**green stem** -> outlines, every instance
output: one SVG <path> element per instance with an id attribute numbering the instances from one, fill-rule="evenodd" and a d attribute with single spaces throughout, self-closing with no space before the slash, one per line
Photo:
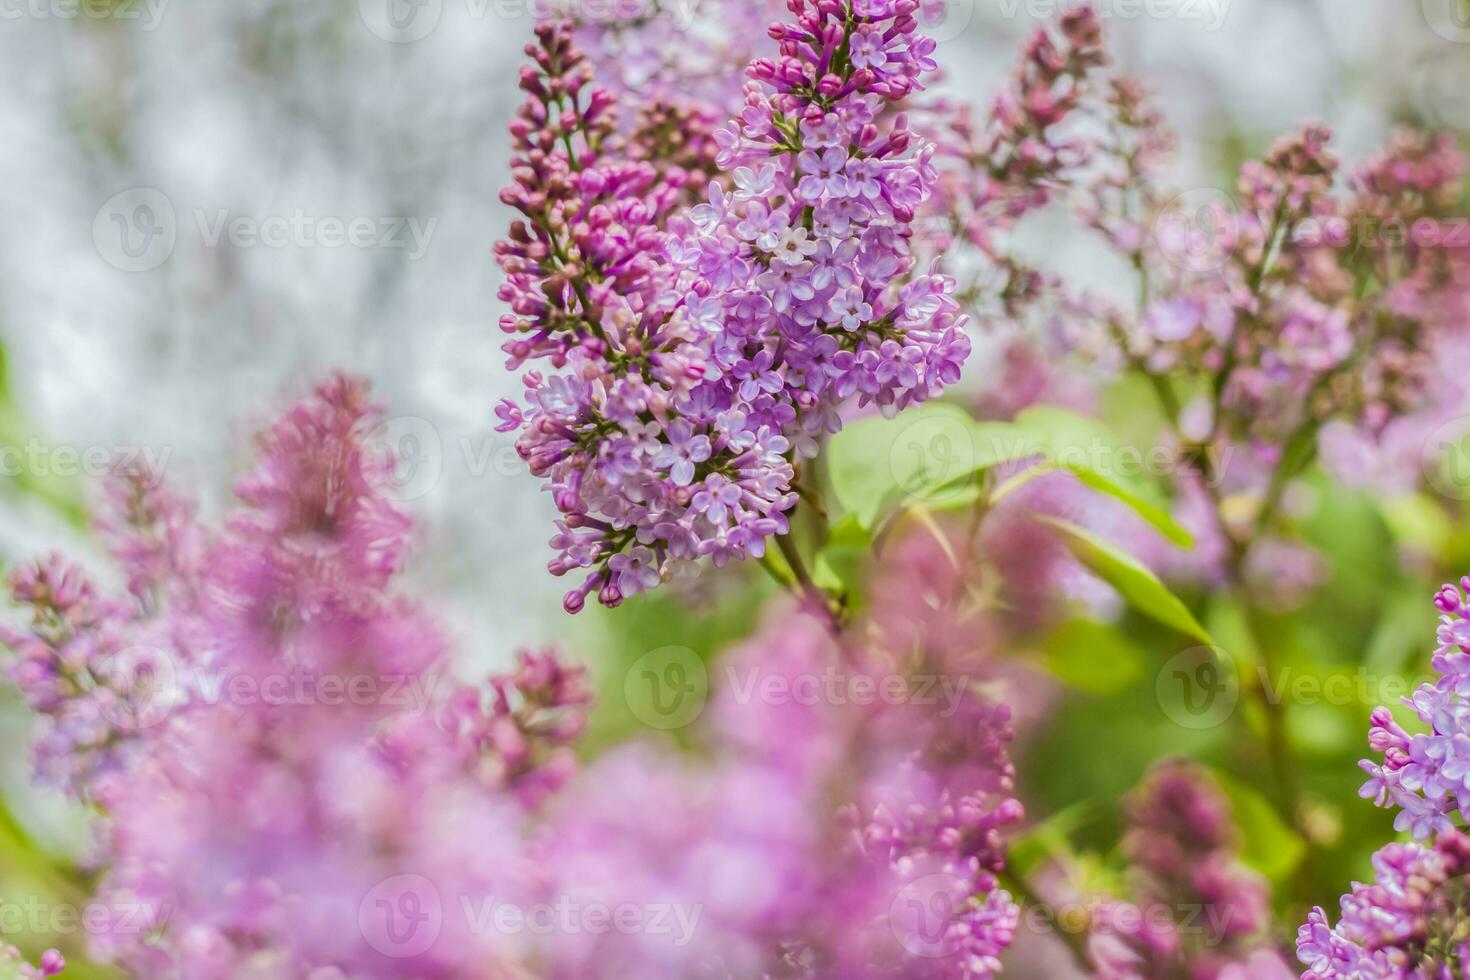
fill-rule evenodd
<path id="1" fill-rule="evenodd" d="M 1234 536 L 1225 515 L 1224 503 L 1206 452 L 1193 462 L 1211 499 L 1214 520 L 1229 550 L 1227 570 L 1232 588 L 1240 598 L 1254 642 L 1260 653 L 1266 677 L 1276 678 L 1278 667 L 1273 645 L 1258 608 L 1252 600 L 1245 582 L 1244 561 L 1251 545 L 1262 535 L 1277 509 L 1291 478 L 1300 471 L 1290 447 L 1316 434 L 1305 426 L 1288 441 L 1288 450 L 1273 473 L 1267 493 L 1250 535 L 1243 542 Z M 1257 684 L 1245 685 L 1261 706 L 1266 725 L 1266 749 L 1278 788 L 1281 806 L 1293 827 L 1301 829 L 1302 814 L 1299 769 L 1289 738 L 1286 704 L 1272 697 L 1267 685 Z M 1176 435 L 1180 434 L 1177 400 L 1164 397 L 1163 389 L 1156 384 L 1155 389 L 1169 426 Z M 1151 380 L 1163 381 L 1148 371 Z"/>
<path id="2" fill-rule="evenodd" d="M 800 593 L 806 600 L 820 609 L 834 633 L 839 633 L 842 625 L 834 606 L 832 597 L 817 585 L 811 577 L 796 545 L 789 535 L 778 535 L 775 540 L 800 589 Z"/>
<path id="3" fill-rule="evenodd" d="M 1302 800 L 1298 764 L 1290 743 L 1285 702 L 1272 694 L 1272 684 L 1279 675 L 1279 665 L 1270 628 L 1262 612 L 1248 597 L 1242 596 L 1248 630 L 1260 654 L 1262 676 L 1249 686 L 1263 711 L 1266 727 L 1266 750 L 1278 789 L 1281 805 L 1293 827 L 1302 830 Z"/>

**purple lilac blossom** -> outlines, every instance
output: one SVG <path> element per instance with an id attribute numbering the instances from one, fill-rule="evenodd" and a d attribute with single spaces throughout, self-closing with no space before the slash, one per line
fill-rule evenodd
<path id="1" fill-rule="evenodd" d="M 1121 849 L 1130 862 L 1128 876 L 1133 902 L 1109 905 L 1095 917 L 1088 945 L 1100 978 L 1107 980 L 1147 980 L 1154 977 L 1185 975 L 1203 980 L 1219 980 L 1248 962 L 1285 967 L 1266 940 L 1270 917 L 1270 894 L 1266 881 L 1241 863 L 1239 834 L 1228 802 L 1205 770 L 1190 762 L 1175 759 L 1155 766 L 1124 804 L 1127 827 Z"/>
<path id="2" fill-rule="evenodd" d="M 839 409 L 850 400 L 891 413 L 929 398 L 956 380 L 970 348 L 948 279 L 934 272 L 912 276 L 912 221 L 936 182 L 928 147 L 884 108 L 921 89 L 920 77 L 934 70 L 933 41 L 915 33 L 917 0 L 891 0 L 845 12 L 828 3 L 793 4 L 793 22 L 771 26 L 781 57 L 751 62 L 743 110 L 730 126 L 715 133 L 718 166 L 733 183 L 711 182 L 706 202 L 684 212 L 676 208 L 688 176 L 620 156 L 613 95 L 590 86 L 591 70 L 565 24 L 540 24 L 521 83 L 529 97 L 514 125 L 516 182 L 502 197 L 525 215 L 496 252 L 508 276 L 501 295 L 513 308 L 502 320 L 511 367 L 545 359 L 559 374 L 526 373 L 527 406 L 506 402 L 499 409 L 503 430 L 520 429 L 518 448 L 562 512 L 550 571 L 585 575 L 564 603 L 575 613 L 593 592 L 605 606 L 659 586 L 683 561 L 761 557 L 769 537 L 787 532 L 798 459 L 816 454 L 820 440 L 840 427 Z M 860 67 L 852 60 L 850 30 L 870 39 Z"/>
<path id="3" fill-rule="evenodd" d="M 1373 710 L 1368 743 L 1375 752 L 1382 753 L 1382 763 L 1364 760 L 1359 764 L 1369 776 L 1360 793 L 1379 806 L 1398 810 L 1394 826 L 1420 840 L 1454 829 L 1456 813 L 1463 821 L 1470 798 L 1470 705 L 1465 699 L 1470 692 L 1470 609 L 1464 594 L 1470 592 L 1470 575 L 1459 586 L 1445 585 L 1433 600 L 1441 615 L 1437 636 L 1438 644 L 1431 662 L 1439 678 L 1423 685 L 1403 702 L 1429 730 L 1411 734 L 1399 725 L 1386 706 Z"/>
<path id="4" fill-rule="evenodd" d="M 1374 879 L 1371 884 L 1353 883 L 1351 892 L 1341 898 L 1341 916 L 1334 927 L 1322 908 L 1313 908 L 1297 935 L 1297 956 L 1305 967 L 1302 980 L 1454 980 L 1464 976 L 1470 953 L 1466 945 L 1466 925 L 1470 912 L 1470 893 L 1465 885 L 1470 867 L 1470 839 L 1454 830 L 1441 834 L 1432 847 L 1414 843 L 1392 843 L 1379 850 L 1373 857 Z"/>
<path id="5" fill-rule="evenodd" d="M 59 558 L 20 568 L 11 578 L 14 596 L 34 613 L 29 629 L 7 631 L 11 677 L 44 721 L 35 750 L 41 775 L 100 808 L 98 907 L 128 911 L 88 929 L 94 956 L 148 977 L 217 980 L 247 975 L 313 977 L 503 977 L 502 962 L 522 955 L 513 943 L 446 914 L 439 941 L 423 949 L 395 945 L 393 928 L 374 918 L 374 895 L 391 904 L 406 896 L 380 892 L 397 881 L 429 882 L 448 906 L 487 895 L 515 896 L 535 880 L 522 858 L 526 817 L 570 779 L 577 766 L 569 748 L 583 730 L 588 697 L 582 673 L 545 652 L 523 655 L 516 670 L 481 689 L 451 685 L 438 626 L 392 587 L 407 555 L 411 521 L 377 491 L 391 479 L 393 462 L 368 449 L 367 436 L 382 417 L 361 382 L 339 377 L 325 383 L 260 437 L 257 467 L 236 486 L 241 505 L 213 532 L 193 525 L 193 507 L 139 472 L 119 473 L 101 525 L 130 585 L 127 599 L 109 597 Z"/>

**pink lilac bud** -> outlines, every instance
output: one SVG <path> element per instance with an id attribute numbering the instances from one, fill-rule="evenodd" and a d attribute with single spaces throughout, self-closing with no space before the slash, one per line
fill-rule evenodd
<path id="1" fill-rule="evenodd" d="M 44 952 L 36 967 L 30 964 L 18 949 L 0 939 L 0 975 L 17 978 L 17 980 L 35 980 L 61 974 L 65 968 L 65 960 L 57 950 L 49 949 Z"/>

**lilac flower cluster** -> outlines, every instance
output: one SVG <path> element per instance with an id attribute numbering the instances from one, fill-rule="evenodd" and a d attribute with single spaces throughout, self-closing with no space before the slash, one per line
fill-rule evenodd
<path id="1" fill-rule="evenodd" d="M 1302 980 L 1453 980 L 1465 976 L 1470 964 L 1467 928 L 1470 923 L 1470 892 L 1466 877 L 1470 870 L 1470 839 L 1454 830 L 1440 835 L 1432 848 L 1413 843 L 1390 843 L 1373 856 L 1374 880 L 1371 884 L 1353 883 L 1351 892 L 1341 898 L 1341 918 L 1333 927 L 1322 908 L 1313 908 L 1297 936 L 1297 955 L 1306 967 Z"/>
<path id="2" fill-rule="evenodd" d="M 586 568 L 586 579 L 565 599 L 568 611 L 578 611 L 592 592 L 607 606 L 655 587 L 685 562 L 709 557 L 716 564 L 764 554 L 766 539 L 787 531 L 787 513 L 796 503 L 796 458 L 815 455 L 820 439 L 840 428 L 839 408 L 851 399 L 892 412 L 924 400 L 955 380 L 969 349 L 949 279 L 934 273 L 910 276 L 912 221 L 935 182 L 928 149 L 886 107 L 919 90 L 921 75 L 933 70 L 933 41 L 915 34 L 917 0 L 864 0 L 853 5 L 808 2 L 792 5 L 793 22 L 771 27 L 781 58 L 752 61 L 744 107 L 734 124 L 715 133 L 717 165 L 733 183 L 711 182 L 705 204 L 675 212 L 691 171 L 652 165 L 643 150 L 622 159 L 611 94 L 588 86 L 590 71 L 566 24 L 541 24 L 521 86 L 531 95 L 512 129 L 519 153 L 505 201 L 524 213 L 496 252 L 508 277 L 501 294 L 513 309 L 502 320 L 511 367 L 546 359 L 559 374 L 526 374 L 528 408 L 502 403 L 502 430 L 521 429 L 518 447 L 565 515 L 554 542 L 553 575 Z"/>
<path id="3" fill-rule="evenodd" d="M 915 212 L 928 198 L 937 177 L 929 164 L 932 151 L 906 127 L 904 117 L 884 118 L 884 109 L 921 89 L 921 76 L 935 69 L 933 40 L 916 34 L 915 0 L 855 2 L 850 13 L 840 4 L 795 4 L 796 23 L 772 27 L 782 58 L 752 62 L 745 108 L 732 126 L 717 133 L 721 168 L 733 171 L 733 193 L 711 184 L 709 203 L 690 212 L 676 258 L 692 275 L 690 315 L 709 327 L 713 363 L 731 379 L 742 412 L 791 435 L 800 456 L 814 455 L 818 440 L 841 425 L 836 409 L 851 396 L 893 412 L 924 400 L 955 381 L 969 348 L 948 279 L 933 273 L 914 275 L 910 243 Z"/>
<path id="4" fill-rule="evenodd" d="M 1134 326 L 1120 331 L 1129 361 L 1172 386 L 1170 375 L 1185 371 L 1208 379 L 1210 396 L 1198 405 L 1197 442 L 1217 447 L 1234 441 L 1251 453 L 1281 455 L 1293 441 L 1314 452 L 1324 427 L 1334 434 L 1323 447 L 1345 447 L 1355 432 L 1360 453 L 1383 442 L 1405 418 L 1439 418 L 1460 406 L 1466 391 L 1446 359 L 1462 330 L 1467 254 L 1449 235 L 1464 160 L 1449 137 L 1402 132 L 1352 176 L 1347 194 L 1334 191 L 1338 162 L 1328 149 L 1331 133 L 1323 126 L 1310 125 L 1276 143 L 1261 159 L 1242 166 L 1233 210 L 1218 202 L 1207 206 L 1208 221 L 1183 216 L 1169 203 L 1139 217 L 1156 229 L 1133 259 L 1156 291 Z"/>
<path id="5" fill-rule="evenodd" d="M 930 706 L 751 696 L 771 686 L 789 689 L 831 671 L 872 684 L 900 669 L 896 660 L 830 634 L 815 616 L 784 613 L 722 661 L 741 684 L 721 689 L 709 707 L 705 744 L 710 760 L 700 767 L 640 745 L 619 749 L 595 764 L 563 800 L 553 802 L 542 860 L 557 891 L 572 890 L 598 902 L 644 904 L 657 898 L 703 911 L 698 943 L 688 947 L 645 937 L 576 937 L 558 945 L 556 977 L 689 976 L 701 966 L 724 975 L 866 980 L 897 976 L 967 980 L 994 976 L 1018 926 L 1019 909 L 996 880 L 1004 861 L 1004 834 L 1022 818 L 1007 750 L 1011 729 L 1008 708 L 987 703 L 968 688 L 953 714 L 943 717 Z"/>
<path id="6" fill-rule="evenodd" d="M 1470 799 L 1465 786 L 1466 746 L 1470 744 L 1470 709 L 1465 702 L 1470 660 L 1470 580 L 1468 575 L 1457 586 L 1445 585 L 1433 600 L 1442 614 L 1432 664 L 1440 677 L 1403 701 L 1430 730 L 1410 735 L 1384 706 L 1373 711 L 1368 744 L 1384 756 L 1381 764 L 1366 760 L 1359 764 L 1370 775 L 1360 794 L 1379 806 L 1399 808 L 1394 827 L 1432 845 L 1391 843 L 1373 855 L 1374 881 L 1370 884 L 1353 883 L 1351 892 L 1341 898 L 1341 920 L 1333 927 L 1322 908 L 1314 908 L 1298 933 L 1297 954 L 1307 969 L 1303 980 L 1345 980 L 1349 978 L 1403 978 L 1407 980 L 1452 980 L 1470 970 L 1470 949 L 1465 945 L 1470 916 L 1470 840 L 1456 827 L 1455 814 L 1465 817 L 1464 802 Z"/>
<path id="7" fill-rule="evenodd" d="M 1212 980 L 1247 962 L 1281 964 L 1264 941 L 1270 914 L 1269 890 L 1264 880 L 1240 863 L 1238 834 L 1228 802 L 1203 770 L 1188 761 L 1169 761 L 1154 768 L 1124 806 L 1129 827 L 1123 841 L 1136 905 L 1115 907 L 1095 917 L 1089 949 L 1100 977 L 1113 980 L 1181 975 Z M 1155 909 L 1168 910 L 1167 917 L 1143 912 Z"/>
<path id="8" fill-rule="evenodd" d="M 446 703 L 440 715 L 440 724 L 477 758 L 481 776 L 495 786 L 513 790 L 527 807 L 533 807 L 564 787 L 579 768 L 573 747 L 585 732 L 591 696 L 583 668 L 565 666 L 553 650 L 521 654 L 515 673 L 492 677 L 488 689 L 461 686 Z"/>
<path id="9" fill-rule="evenodd" d="M 1373 750 L 1383 754 L 1382 764 L 1364 760 L 1359 765 L 1370 775 L 1360 794 L 1379 806 L 1399 808 L 1394 827 L 1420 840 L 1454 829 L 1453 815 L 1458 811 L 1462 818 L 1470 807 L 1470 684 L 1470 607 L 1461 589 L 1470 594 L 1470 575 L 1456 587 L 1448 584 L 1435 596 L 1435 604 L 1442 614 L 1432 664 L 1440 676 L 1434 682 L 1422 685 L 1405 703 L 1430 730 L 1411 734 L 1398 724 L 1386 706 L 1374 709 L 1368 741 Z"/>
<path id="10" fill-rule="evenodd" d="M 16 567 L 9 576 L 10 593 L 15 602 L 31 610 L 30 622 L 25 630 L 7 626 L 0 633 L 0 641 L 15 654 L 6 665 L 6 677 L 41 720 L 32 751 L 36 772 L 43 781 L 78 793 L 110 772 L 121 769 L 132 742 L 129 721 L 139 709 L 131 671 L 110 669 L 123 662 L 129 642 L 131 618 L 127 604 L 102 597 L 80 568 L 54 554 L 32 565 Z"/>
<path id="11" fill-rule="evenodd" d="M 454 895 L 514 895 L 526 871 L 519 863 L 527 811 L 573 775 L 570 743 L 583 731 L 588 697 L 581 670 L 564 668 L 551 653 L 526 654 L 513 674 L 439 698 L 446 665 L 438 627 L 391 588 L 407 554 L 410 521 L 378 493 L 394 465 L 365 444 L 381 415 L 361 382 L 335 377 L 261 435 L 257 468 L 236 487 L 242 504 L 215 533 L 194 524 L 192 506 L 136 471 L 119 474 L 102 527 L 129 583 L 129 599 L 110 599 L 59 558 L 21 569 L 11 578 L 16 598 L 34 611 L 30 630 L 7 632 L 12 678 L 44 721 L 36 749 L 40 773 L 98 806 L 103 816 L 97 849 L 102 907 L 144 910 L 161 928 L 145 932 L 124 915 L 91 933 L 95 955 L 150 977 L 226 978 L 247 975 L 332 977 L 481 976 L 506 950 L 489 937 L 452 921 L 433 948 L 402 954 L 358 912 L 381 882 L 404 874 L 424 876 Z"/>
<path id="12" fill-rule="evenodd" d="M 976 126 L 970 104 L 940 101 L 924 107 L 921 116 L 937 147 L 936 162 L 941 174 L 936 194 L 927 209 L 941 230 L 931 244 L 936 254 L 946 254 L 957 241 L 965 242 L 1019 275 L 1011 289 L 1024 290 L 1020 272 L 996 241 L 997 233 L 1011 229 L 1025 214 L 1047 204 L 1056 193 L 1075 182 L 1092 156 L 1091 144 L 1067 130 L 1068 125 L 1096 96 L 1096 72 L 1108 62 L 1097 14 L 1091 6 L 1070 8 L 1054 29 L 1043 27 L 1033 35 L 1014 74 L 995 99 L 983 126 Z"/>
<path id="13" fill-rule="evenodd" d="M 1089 5 L 1071 7 L 1055 24 L 1041 27 L 1031 36 L 1020 61 L 980 121 L 969 102 L 940 99 L 915 105 L 916 127 L 935 143 L 939 183 L 921 218 L 924 233 L 920 256 L 937 258 L 945 271 L 959 279 L 958 299 L 986 332 L 992 357 L 980 369 L 987 382 L 981 394 L 981 412 L 987 417 L 1008 419 L 1039 401 L 1091 409 L 1098 366 L 1116 359 L 1093 324 L 1115 315 L 1106 302 L 1071 289 L 1059 276 L 1038 269 L 1014 251 L 1011 238 L 1026 216 L 1073 194 L 1100 156 L 1086 124 L 1099 113 L 1107 55 L 1097 14 Z M 1086 369 L 1076 369 L 1062 351 L 1086 360 Z"/>
<path id="14" fill-rule="evenodd" d="M 1451 135 L 1402 131 L 1342 182 L 1325 126 L 1307 125 L 1243 166 L 1233 193 L 1200 191 L 1175 197 L 1162 178 L 1175 139 L 1137 80 L 1104 71 L 1108 60 L 1091 14 L 1082 8 L 1034 41 L 1027 59 L 979 132 L 961 114 L 941 120 L 934 131 L 941 174 L 938 246 L 954 269 L 979 268 L 960 297 L 997 336 L 1004 354 L 987 366 L 986 413 L 1007 416 L 1037 399 L 1084 398 L 1087 378 L 1096 383 L 1122 367 L 1144 375 L 1156 391 L 1182 458 L 1231 453 L 1260 460 L 1224 491 L 1260 498 L 1264 526 L 1273 515 L 1294 468 L 1319 452 L 1334 473 L 1363 482 L 1382 483 L 1384 473 L 1419 472 L 1421 467 L 1386 465 L 1416 454 L 1431 430 L 1459 411 L 1468 392 L 1457 366 L 1467 345 L 1465 297 L 1470 294 L 1470 252 L 1456 236 L 1459 181 L 1466 167 Z M 1019 216 L 1064 198 L 1137 274 L 1134 308 L 1077 291 L 1063 279 L 1028 267 L 1003 235 Z M 975 248 L 950 249 L 961 238 Z"/>
<path id="15" fill-rule="evenodd" d="M 1001 885 L 1006 833 L 1022 819 L 1007 749 L 1012 733 L 1010 708 L 987 702 L 969 682 L 977 625 L 954 630 L 901 604 L 875 608 L 865 628 L 841 638 L 805 611 L 784 615 L 730 658 L 756 690 L 837 670 L 876 689 L 886 678 L 933 672 L 956 680 L 948 712 L 921 701 L 766 700 L 734 686 L 721 689 L 709 712 L 706 765 L 640 745 L 616 750 L 580 773 L 572 749 L 587 724 L 586 677 L 548 652 L 523 654 L 512 674 L 436 693 L 448 665 L 437 624 L 394 590 L 412 525 L 377 493 L 393 464 L 364 445 L 380 414 L 360 382 L 335 377 L 260 436 L 258 465 L 236 488 L 242 504 L 214 531 L 196 524 L 192 505 L 139 474 L 120 474 L 101 526 L 126 572 L 131 596 L 110 601 L 57 560 L 17 575 L 17 597 L 42 611 L 31 631 L 12 635 L 30 700 L 58 719 L 106 695 L 97 663 L 118 644 L 149 643 L 159 683 L 123 688 L 135 708 L 99 740 L 56 738 L 46 757 L 102 814 L 97 850 L 99 905 L 141 909 L 160 927 L 143 933 L 120 919 L 95 930 L 92 953 L 140 975 L 218 980 L 243 975 L 346 977 L 599 977 L 720 975 L 875 979 L 897 975 L 964 980 L 994 976 L 1018 926 L 1019 909 Z M 455 911 L 479 901 L 697 910 L 688 935 L 573 929 L 525 938 L 445 911 L 431 945 L 406 947 L 378 905 L 415 914 L 432 893 Z M 330 680 L 392 682 L 367 698 L 332 698 Z M 288 698 L 252 697 L 286 674 L 312 681 Z M 111 646 L 86 639 L 104 628 L 118 637 Z"/>

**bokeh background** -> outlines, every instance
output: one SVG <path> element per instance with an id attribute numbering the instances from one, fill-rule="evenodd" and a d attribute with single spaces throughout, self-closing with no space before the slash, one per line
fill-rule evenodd
<path id="1" fill-rule="evenodd" d="M 591 658 L 604 637 L 594 616 L 570 625 L 560 610 L 560 585 L 544 573 L 551 506 L 515 457 L 510 437 L 493 432 L 492 404 L 518 386 L 501 364 L 493 243 L 509 220 L 496 195 L 507 175 L 506 123 L 519 100 L 514 79 L 533 15 L 526 0 L 0 0 L 0 448 L 0 563 L 56 547 L 85 557 L 86 458 L 144 448 L 217 513 L 242 465 L 250 432 L 329 368 L 368 374 L 395 418 L 384 437 L 414 458 L 402 496 L 424 527 L 413 583 L 450 619 L 468 670 L 505 661 L 516 645 L 555 639 Z M 1105 0 L 1099 6 L 1121 62 L 1146 76 L 1181 138 L 1178 185 L 1227 188 L 1238 160 L 1299 120 L 1318 117 L 1338 130 L 1343 156 L 1356 159 L 1399 122 L 1470 129 L 1470 12 L 1457 0 Z M 951 93 L 985 104 L 1028 33 L 1060 9 L 1055 0 L 955 0 L 933 29 Z M 0 822 L 0 895 L 18 877 L 43 874 L 19 849 L 20 834 L 64 852 L 84 846 L 78 819 L 28 786 L 25 722 L 7 701 L 0 722 L 0 786 L 19 827 Z M 1076 237 L 1052 238 L 1044 221 L 1029 233 L 1036 252 L 1107 289 L 1109 273 Z"/>

